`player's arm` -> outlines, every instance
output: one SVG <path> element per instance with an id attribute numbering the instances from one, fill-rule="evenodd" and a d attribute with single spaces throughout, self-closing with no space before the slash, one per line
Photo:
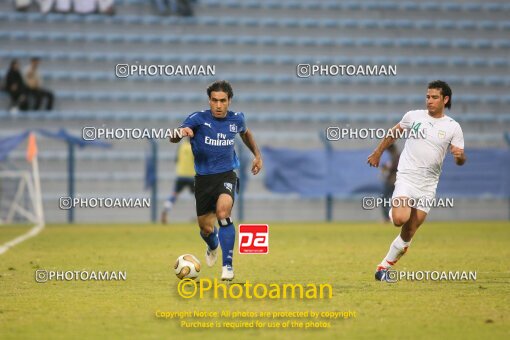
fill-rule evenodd
<path id="1" fill-rule="evenodd" d="M 464 152 L 464 140 L 463 133 L 461 127 L 457 123 L 457 126 L 454 132 L 453 137 L 450 143 L 450 151 L 454 157 L 455 163 L 460 166 L 464 164 L 466 160 L 466 158 Z"/>
<path id="2" fill-rule="evenodd" d="M 185 137 L 190 137 L 191 139 L 194 135 L 194 133 L 192 129 L 188 127 L 182 127 L 184 128 L 180 128 L 180 137 L 179 134 L 174 134 L 169 138 L 171 143 L 176 143 L 180 142 L 181 139 Z"/>
<path id="3" fill-rule="evenodd" d="M 193 138 L 194 137 L 194 133 L 193 129 L 195 129 L 199 126 L 200 122 L 199 116 L 199 112 L 195 112 L 187 117 L 184 121 L 179 128 L 179 133 L 176 133 L 171 136 L 170 137 L 170 142 L 174 143 L 178 143 L 182 138 L 187 137 Z"/>
<path id="4" fill-rule="evenodd" d="M 391 129 L 391 133 L 388 133 L 386 137 L 382 140 L 373 152 L 368 156 L 367 162 L 370 166 L 375 167 L 379 166 L 380 159 L 384 151 L 397 139 L 392 136 L 400 136 L 404 128 L 400 126 L 400 122 Z"/>
<path id="5" fill-rule="evenodd" d="M 249 129 L 246 129 L 245 132 L 240 134 L 241 138 L 246 146 L 248 147 L 255 157 L 252 163 L 252 173 L 255 175 L 259 173 L 263 166 L 263 163 L 260 151 L 256 143 L 253 135 Z"/>
<path id="6" fill-rule="evenodd" d="M 454 157 L 455 163 L 460 166 L 461 166 L 465 163 L 466 159 L 466 157 L 464 153 L 464 150 L 460 148 L 453 145 L 451 145 L 450 148 L 450 150 L 452 154 Z"/>

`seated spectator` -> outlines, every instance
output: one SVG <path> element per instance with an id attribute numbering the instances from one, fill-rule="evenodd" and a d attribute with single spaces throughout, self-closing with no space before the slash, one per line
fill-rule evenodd
<path id="1" fill-rule="evenodd" d="M 114 0 L 74 0 L 74 9 L 76 13 L 83 14 L 87 14 L 94 13 L 97 11 L 102 14 L 106 14 L 113 15 L 115 11 L 114 10 Z"/>
<path id="2" fill-rule="evenodd" d="M 193 9 L 191 5 L 191 0 L 153 0 L 155 7 L 159 14 L 166 15 L 171 14 L 175 14 L 183 16 L 193 16 Z"/>
<path id="3" fill-rule="evenodd" d="M 72 0 L 56 0 L 55 11 L 61 13 L 70 13 L 71 11 L 72 4 Z"/>
<path id="4" fill-rule="evenodd" d="M 174 1 L 170 0 L 153 0 L 155 10 L 161 15 L 168 15 L 171 13 L 173 8 L 172 7 Z"/>
<path id="5" fill-rule="evenodd" d="M 17 59 L 13 59 L 11 63 L 8 71 L 6 77 L 5 89 L 10 96 L 11 101 L 10 108 L 10 113 L 15 114 L 20 110 L 26 111 L 28 107 L 27 88 L 25 84 L 22 76 L 19 69 L 19 63 Z"/>
<path id="6" fill-rule="evenodd" d="M 16 10 L 19 11 L 27 11 L 31 5 L 32 4 L 32 0 L 15 0 L 14 2 Z"/>
<path id="7" fill-rule="evenodd" d="M 40 60 L 39 58 L 32 58 L 30 64 L 27 68 L 25 74 L 25 81 L 28 88 L 28 93 L 32 102 L 30 108 L 34 110 L 40 110 L 41 108 L 43 99 L 46 99 L 46 103 L 45 110 L 52 110 L 53 106 L 53 102 L 54 96 L 52 92 L 42 87 L 42 83 L 41 79 L 39 75 L 38 68 Z"/>
<path id="8" fill-rule="evenodd" d="M 99 13 L 104 14 L 112 15 L 115 14 L 114 4 L 114 0 L 97 0 L 98 2 Z"/>
<path id="9" fill-rule="evenodd" d="M 35 4 L 36 3 L 39 7 L 40 12 L 45 14 L 50 12 L 53 8 L 55 0 L 35 0 Z M 28 11 L 34 1 L 34 0 L 15 0 L 15 6 L 17 11 Z"/>
<path id="10" fill-rule="evenodd" d="M 45 13 L 43 14 L 49 13 L 52 9 L 54 5 L 55 0 L 37 0 L 41 13 Z"/>
<path id="11" fill-rule="evenodd" d="M 115 12 L 114 4 L 115 0 L 35 0 L 39 7 L 40 12 L 45 14 L 50 12 L 53 10 L 60 13 L 70 13 L 73 7 L 74 12 L 81 14 L 90 14 L 97 13 L 113 15 Z M 34 0 L 15 0 L 15 6 L 17 11 L 28 11 Z"/>
<path id="12" fill-rule="evenodd" d="M 75 0 L 73 1 L 74 5 L 74 11 L 79 14 L 90 14 L 95 12 L 96 10 L 96 0 Z"/>

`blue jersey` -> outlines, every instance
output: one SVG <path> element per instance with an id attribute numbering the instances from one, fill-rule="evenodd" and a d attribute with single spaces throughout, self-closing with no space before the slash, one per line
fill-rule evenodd
<path id="1" fill-rule="evenodd" d="M 233 170 L 239 168 L 240 163 L 234 148 L 234 141 L 237 133 L 244 133 L 246 129 L 244 114 L 241 112 L 236 112 L 228 111 L 225 118 L 215 118 L 210 110 L 206 110 L 190 114 L 180 127 L 188 127 L 192 129 L 194 133 L 194 137 L 190 139 L 194 158 L 195 170 L 198 175 L 205 175 L 221 173 Z"/>

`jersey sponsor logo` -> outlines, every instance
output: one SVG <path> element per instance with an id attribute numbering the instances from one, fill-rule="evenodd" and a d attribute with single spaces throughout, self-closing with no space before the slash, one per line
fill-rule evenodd
<path id="1" fill-rule="evenodd" d="M 213 139 L 208 136 L 205 136 L 205 138 L 204 143 L 208 145 L 215 146 L 233 146 L 234 144 L 234 139 Z"/>
<path id="2" fill-rule="evenodd" d="M 233 185 L 231 184 L 233 183 L 225 182 L 224 184 L 225 188 L 231 192 L 232 192 Z"/>
<path id="3" fill-rule="evenodd" d="M 240 224 L 239 227 L 239 254 L 267 254 L 269 246 L 269 226 L 266 224 Z"/>
<path id="4" fill-rule="evenodd" d="M 438 138 L 443 139 L 446 137 L 446 132 L 442 130 L 439 130 L 438 133 Z"/>
<path id="5" fill-rule="evenodd" d="M 238 129 L 237 131 L 237 125 L 235 124 L 230 124 L 229 127 L 230 132 L 237 133 Z"/>

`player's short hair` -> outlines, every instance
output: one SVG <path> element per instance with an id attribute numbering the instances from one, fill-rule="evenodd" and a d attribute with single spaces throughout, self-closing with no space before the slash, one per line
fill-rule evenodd
<path id="1" fill-rule="evenodd" d="M 448 96 L 450 98 L 449 99 L 445 106 L 446 108 L 451 109 L 452 97 L 452 91 L 450 87 L 446 82 L 440 80 L 436 80 L 431 82 L 428 84 L 428 89 L 440 89 L 443 96 L 444 97 Z"/>
<path id="2" fill-rule="evenodd" d="M 234 93 L 231 85 L 228 81 L 224 80 L 218 80 L 209 85 L 207 89 L 207 94 L 210 99 L 211 94 L 214 90 L 214 92 L 225 92 L 227 95 L 229 100 L 233 97 Z"/>

